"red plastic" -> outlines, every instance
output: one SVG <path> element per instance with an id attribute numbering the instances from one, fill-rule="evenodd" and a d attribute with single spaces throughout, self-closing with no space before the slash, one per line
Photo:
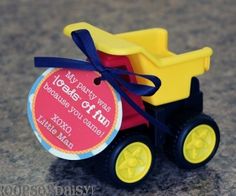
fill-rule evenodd
<path id="1" fill-rule="evenodd" d="M 122 124 L 120 130 L 123 130 L 145 124 L 148 125 L 148 121 L 138 113 L 121 97 L 122 101 L 123 116 L 122 120 Z M 99 55 L 101 60 L 103 64 L 104 65 L 108 67 L 114 67 L 124 69 L 130 72 L 133 72 L 133 70 L 129 60 L 126 56 L 119 56 L 111 55 L 100 52 L 99 51 Z M 135 95 L 131 93 L 125 89 L 123 89 L 132 100 L 144 110 L 144 105 L 140 96 Z M 124 79 L 134 83 L 136 83 L 136 79 L 134 75 L 129 75 L 124 78 Z"/>

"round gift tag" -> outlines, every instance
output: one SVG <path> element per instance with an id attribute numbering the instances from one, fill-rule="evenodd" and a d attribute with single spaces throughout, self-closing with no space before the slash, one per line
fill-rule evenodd
<path id="1" fill-rule="evenodd" d="M 122 114 L 122 107 L 119 94 L 114 90 L 108 82 L 102 81 L 98 84 L 95 79 L 99 77 L 99 73 L 92 71 L 86 71 L 71 69 L 47 69 L 37 80 L 34 84 L 29 94 L 28 101 L 28 107 L 27 109 L 29 121 L 34 132 L 40 142 L 44 147 L 47 150 L 54 155 L 61 158 L 71 160 L 76 160 L 88 158 L 99 153 L 107 147 L 117 134 L 121 124 Z"/>

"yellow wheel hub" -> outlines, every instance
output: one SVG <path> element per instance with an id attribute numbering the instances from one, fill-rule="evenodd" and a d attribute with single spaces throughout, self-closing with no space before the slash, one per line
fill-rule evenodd
<path id="1" fill-rule="evenodd" d="M 213 129 L 213 128 L 206 124 L 201 124 L 203 125 L 198 125 L 197 127 L 193 128 L 187 136 L 184 143 L 183 150 L 184 156 L 186 160 L 192 163 L 200 163 L 208 158 L 211 154 L 216 144 L 216 135 Z"/>
<path id="2" fill-rule="evenodd" d="M 143 143 L 139 142 L 134 142 L 125 147 L 120 153 L 117 159 L 115 167 L 116 173 L 119 179 L 124 182 L 129 183 L 133 183 L 138 181 L 142 179 L 148 172 L 150 168 L 152 160 L 152 155 L 150 150 L 148 146 Z"/>

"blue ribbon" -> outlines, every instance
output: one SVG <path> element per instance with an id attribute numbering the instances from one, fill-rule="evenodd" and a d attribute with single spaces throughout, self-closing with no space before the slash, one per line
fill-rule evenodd
<path id="1" fill-rule="evenodd" d="M 48 67 L 67 68 L 85 70 L 96 71 L 101 74 L 100 80 L 105 80 L 110 83 L 110 84 L 127 102 L 130 105 L 141 115 L 147 119 L 150 123 L 157 127 L 162 131 L 169 133 L 169 129 L 165 124 L 160 122 L 144 111 L 121 89 L 121 85 L 129 91 L 139 96 L 150 96 L 154 94 L 160 88 L 161 82 L 159 78 L 153 75 L 146 75 L 134 73 L 121 69 L 105 67 L 101 62 L 92 38 L 88 30 L 83 29 L 81 30 L 73 31 L 71 34 L 73 40 L 78 47 L 87 57 L 88 61 L 85 61 L 72 59 L 56 57 L 35 57 L 35 67 Z M 128 82 L 121 78 L 122 75 L 133 75 L 144 78 L 152 82 L 155 86 L 151 86 L 140 84 Z"/>

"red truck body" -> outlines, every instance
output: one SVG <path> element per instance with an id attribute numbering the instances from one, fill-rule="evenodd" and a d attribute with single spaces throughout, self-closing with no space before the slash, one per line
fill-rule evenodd
<path id="1" fill-rule="evenodd" d="M 138 113 L 121 97 L 122 103 L 122 108 L 123 112 L 122 123 L 120 130 L 125 130 L 131 128 L 137 127 L 137 126 L 145 124 L 148 125 L 148 121 Z M 126 70 L 130 72 L 134 72 L 133 71 L 131 64 L 129 60 L 126 56 L 119 56 L 111 55 L 100 52 L 99 51 L 99 55 L 103 65 L 107 66 L 108 67 L 113 67 L 122 69 Z M 128 96 L 141 108 L 144 110 L 144 105 L 142 100 L 141 97 L 134 94 L 130 92 L 125 89 L 123 89 Z M 128 75 L 130 76 L 125 76 L 124 80 L 134 83 L 136 83 L 136 79 L 134 75 Z"/>

